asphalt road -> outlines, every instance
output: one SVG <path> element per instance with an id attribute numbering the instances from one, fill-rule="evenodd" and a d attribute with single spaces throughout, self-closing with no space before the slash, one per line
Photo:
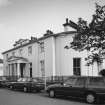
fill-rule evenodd
<path id="1" fill-rule="evenodd" d="M 88 105 L 88 104 L 84 102 L 85 101 L 79 99 L 79 100 L 75 99 L 67 98 L 69 99 L 65 98 L 49 98 L 47 94 L 45 93 L 27 93 L 16 91 L 14 91 L 6 89 L 0 89 L 0 105 Z"/>

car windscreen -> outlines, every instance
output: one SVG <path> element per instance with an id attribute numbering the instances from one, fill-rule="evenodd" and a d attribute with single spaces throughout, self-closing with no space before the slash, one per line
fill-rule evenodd
<path id="1" fill-rule="evenodd" d="M 17 81 L 19 82 L 22 81 L 23 78 L 19 78 Z"/>
<path id="2" fill-rule="evenodd" d="M 23 77 L 22 82 L 30 82 L 31 80 L 31 78 L 24 78 Z"/>
<path id="3" fill-rule="evenodd" d="M 76 78 L 70 78 L 64 82 L 65 86 L 66 84 L 70 85 L 74 85 L 76 81 Z"/>
<path id="4" fill-rule="evenodd" d="M 38 82 L 37 79 L 32 79 L 33 82 Z"/>
<path id="5" fill-rule="evenodd" d="M 23 82 L 27 81 L 27 78 L 23 78 L 22 80 Z"/>

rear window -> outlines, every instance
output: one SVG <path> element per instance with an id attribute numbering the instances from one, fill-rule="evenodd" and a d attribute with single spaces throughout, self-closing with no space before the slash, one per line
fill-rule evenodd
<path id="1" fill-rule="evenodd" d="M 90 78 L 89 84 L 92 85 L 99 86 L 102 85 L 100 86 L 105 86 L 105 82 L 103 78 Z"/>

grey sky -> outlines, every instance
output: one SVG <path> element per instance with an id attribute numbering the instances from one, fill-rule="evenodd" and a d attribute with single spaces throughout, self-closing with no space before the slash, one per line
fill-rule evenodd
<path id="1" fill-rule="evenodd" d="M 62 24 L 65 22 L 65 18 L 69 17 L 68 18 L 76 22 L 80 16 L 89 21 L 91 20 L 91 16 L 94 12 L 95 8 L 95 2 L 97 2 L 101 5 L 105 5 L 105 0 L 0 0 L 0 37 L 1 35 L 0 42 L 0 53 L 9 49 L 12 48 L 15 41 L 21 38 L 29 38 L 32 36 L 40 37 L 41 36 L 45 33 L 47 29 L 50 29 L 56 33 L 58 32 L 62 32 L 63 30 Z M 3 56 L 1 55 L 0 55 L 1 58 Z"/>

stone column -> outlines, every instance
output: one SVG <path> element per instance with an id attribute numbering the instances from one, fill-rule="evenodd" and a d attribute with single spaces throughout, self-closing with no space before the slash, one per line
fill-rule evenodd
<path id="1" fill-rule="evenodd" d="M 10 75 L 10 64 L 8 65 L 9 67 L 9 77 Z"/>
<path id="2" fill-rule="evenodd" d="M 17 74 L 19 78 L 20 75 L 20 63 L 17 63 Z"/>
<path id="3" fill-rule="evenodd" d="M 16 63 L 14 63 L 14 76 L 18 75 L 16 73 Z"/>
<path id="4" fill-rule="evenodd" d="M 15 73 L 17 77 L 17 63 L 15 63 Z"/>

